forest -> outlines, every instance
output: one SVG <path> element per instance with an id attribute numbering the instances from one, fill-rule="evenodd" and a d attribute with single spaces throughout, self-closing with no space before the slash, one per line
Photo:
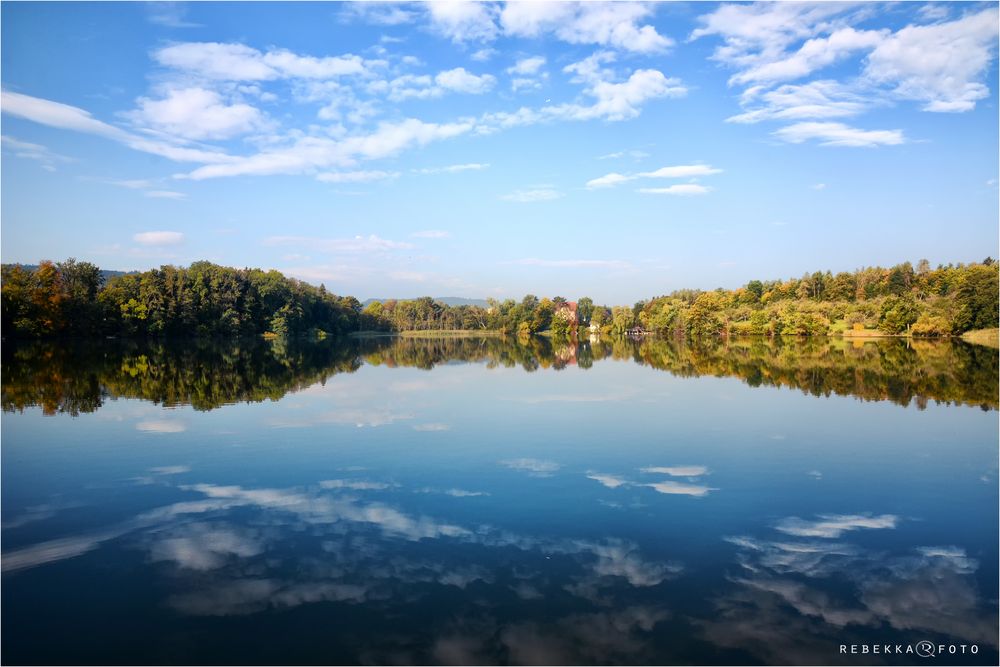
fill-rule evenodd
<path id="1" fill-rule="evenodd" d="M 42 260 L 37 266 L 3 265 L 1 322 L 3 337 L 21 338 L 113 336 L 138 337 L 335 336 L 358 332 L 392 332 L 446 330 L 490 331 L 520 337 L 543 334 L 566 338 L 581 330 L 613 337 L 637 331 L 688 337 L 865 335 L 870 334 L 945 337 L 998 326 L 1000 286 L 997 262 L 990 257 L 979 263 L 931 266 L 926 260 L 886 268 L 868 267 L 849 272 L 818 272 L 787 280 L 751 281 L 736 290 L 680 290 L 628 306 L 599 306 L 586 296 L 571 304 L 565 297 L 490 300 L 485 308 L 474 305 L 449 306 L 430 298 L 374 301 L 365 307 L 354 297 L 340 296 L 272 270 L 230 268 L 200 261 L 185 267 L 169 266 L 107 278 L 98 266 L 72 259 L 57 263 Z"/>

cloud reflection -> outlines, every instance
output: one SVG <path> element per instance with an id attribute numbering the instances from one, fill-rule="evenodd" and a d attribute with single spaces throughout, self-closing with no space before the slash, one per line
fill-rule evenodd
<path id="1" fill-rule="evenodd" d="M 721 647 L 746 651 L 764 663 L 826 664 L 831 660 L 830 645 L 871 642 L 872 631 L 889 627 L 904 634 L 882 639 L 895 643 L 933 639 L 935 633 L 948 641 L 962 641 L 997 647 L 997 610 L 994 602 L 977 597 L 975 575 L 979 564 L 956 546 L 925 546 L 897 555 L 869 551 L 855 545 L 830 541 L 831 533 L 844 533 L 853 528 L 893 527 L 892 515 L 824 515 L 822 520 L 838 527 L 803 531 L 815 539 L 808 541 L 769 540 L 750 537 L 726 538 L 738 548 L 736 556 L 744 574 L 729 579 L 735 587 L 717 599 L 714 618 L 693 620 L 704 638 Z M 800 518 L 790 525 L 799 527 Z"/>
<path id="2" fill-rule="evenodd" d="M 861 529 L 892 529 L 896 527 L 898 516 L 887 514 L 879 516 L 861 515 L 820 515 L 816 521 L 809 521 L 794 517 L 789 517 L 782 520 L 775 526 L 776 530 L 791 535 L 805 537 L 838 538 L 845 532 Z"/>
<path id="3" fill-rule="evenodd" d="M 530 458 L 520 458 L 516 459 L 501 460 L 499 464 L 515 470 L 527 472 L 534 476 L 545 477 L 550 476 L 555 472 L 561 468 L 560 464 L 553 461 Z"/>
<path id="4" fill-rule="evenodd" d="M 713 487 L 669 481 L 662 482 L 645 484 L 642 485 L 651 488 L 662 494 L 677 495 L 684 495 L 697 497 L 701 497 L 705 496 L 712 491 L 719 490 Z"/>

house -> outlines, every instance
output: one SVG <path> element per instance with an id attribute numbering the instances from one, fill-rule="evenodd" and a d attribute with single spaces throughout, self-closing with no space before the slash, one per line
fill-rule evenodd
<path id="1" fill-rule="evenodd" d="M 577 302 L 564 302 L 558 305 L 557 305 L 554 311 L 554 316 L 567 320 L 571 328 L 576 329 L 578 321 Z"/>

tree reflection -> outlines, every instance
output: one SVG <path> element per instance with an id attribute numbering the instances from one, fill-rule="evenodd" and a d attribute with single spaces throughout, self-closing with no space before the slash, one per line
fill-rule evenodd
<path id="1" fill-rule="evenodd" d="M 929 401 L 976 406 L 988 411 L 998 409 L 998 353 L 992 349 L 947 341 L 907 341 L 895 339 L 862 342 L 833 338 L 778 339 L 750 338 L 691 342 L 678 339 L 597 339 L 581 341 L 540 337 L 516 339 L 492 337 L 458 338 L 363 338 L 316 341 L 186 341 L 181 344 L 151 341 L 39 342 L 2 346 L 2 407 L 5 412 L 40 406 L 45 414 L 95 412 L 108 398 L 138 398 L 169 406 L 188 404 L 201 411 L 232 403 L 282 399 L 285 394 L 325 381 L 336 374 L 356 371 L 363 365 L 431 369 L 443 363 L 483 363 L 487 368 L 520 367 L 528 372 L 578 367 L 585 370 L 604 360 L 630 361 L 681 377 L 738 377 L 752 387 L 771 386 L 794 388 L 815 396 L 839 395 L 925 407 Z"/>

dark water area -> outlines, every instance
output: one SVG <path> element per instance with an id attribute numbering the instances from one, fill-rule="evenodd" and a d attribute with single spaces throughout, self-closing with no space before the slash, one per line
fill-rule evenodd
<path id="1" fill-rule="evenodd" d="M 658 339 L 569 343 L 547 340 L 373 338 L 316 342 L 164 343 L 119 341 L 2 345 L 2 659 L 5 664 L 996 664 L 998 660 L 998 353 L 959 342 L 741 339 L 697 344 Z"/>

